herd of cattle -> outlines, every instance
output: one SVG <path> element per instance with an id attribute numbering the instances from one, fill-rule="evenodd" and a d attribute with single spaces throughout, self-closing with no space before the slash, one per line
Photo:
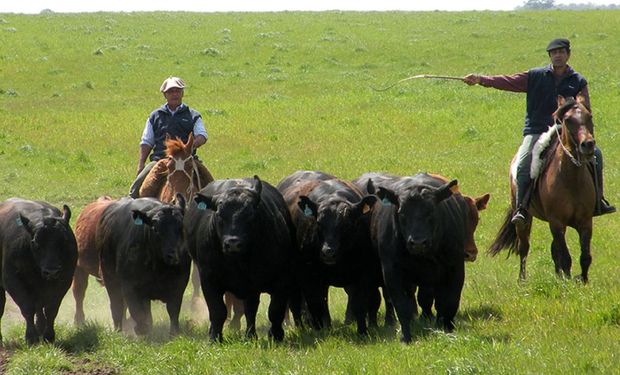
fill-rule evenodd
<path id="1" fill-rule="evenodd" d="M 268 309 L 269 335 L 278 342 L 284 338 L 283 322 L 288 308 L 297 326 L 307 324 L 318 330 L 331 323 L 327 294 L 330 286 L 343 287 L 348 295 L 347 317 L 357 323 L 358 334 L 366 334 L 369 325 L 376 326 L 382 287 L 387 325 L 395 322 L 394 310 L 401 326 L 402 341 L 411 342 L 410 322 L 417 312 L 416 296 L 424 317 L 431 319 L 433 303 L 438 323 L 447 331 L 453 330 L 464 280 L 464 262 L 476 260 L 477 250 L 474 237 L 480 211 L 487 207 L 489 193 L 474 199 L 461 193 L 455 180 L 427 174 L 404 177 L 369 172 L 351 182 L 321 172 L 298 171 L 282 180 L 276 187 L 258 178 L 215 180 L 187 200 L 179 193 L 173 203 L 165 203 L 153 198 L 100 198 L 85 207 L 76 221 L 75 236 L 69 224 L 71 213 L 67 205 L 60 210 L 46 203 L 12 198 L 0 204 L 1 281 L 0 318 L 4 311 L 6 290 L 19 307 L 26 322 L 26 342 L 55 341 L 54 322 L 62 300 L 73 281 L 77 324 L 84 323 L 83 301 L 89 275 L 94 275 L 105 285 L 109 298 L 114 327 L 121 331 L 127 308 L 134 322 L 136 334 L 147 334 L 152 327 L 151 300 L 163 300 L 169 313 L 171 334 L 178 334 L 181 303 L 190 275 L 192 260 L 198 267 L 202 289 L 209 311 L 211 340 L 220 341 L 227 314 L 223 293 L 231 292 L 243 301 L 248 336 L 256 336 L 255 322 L 261 292 L 271 296 Z"/>

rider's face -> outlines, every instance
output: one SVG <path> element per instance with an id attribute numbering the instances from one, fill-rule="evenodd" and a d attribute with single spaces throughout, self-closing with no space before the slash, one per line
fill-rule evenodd
<path id="1" fill-rule="evenodd" d="M 552 65 L 557 68 L 560 68 L 565 67 L 570 56 L 570 53 L 564 48 L 559 48 L 558 49 L 554 49 L 550 51 L 549 50 L 549 55 Z"/>
<path id="2" fill-rule="evenodd" d="M 168 103 L 169 107 L 173 107 L 175 108 L 181 104 L 184 92 L 184 90 L 179 88 L 174 87 L 176 88 L 171 88 L 164 93 L 164 96 Z"/>

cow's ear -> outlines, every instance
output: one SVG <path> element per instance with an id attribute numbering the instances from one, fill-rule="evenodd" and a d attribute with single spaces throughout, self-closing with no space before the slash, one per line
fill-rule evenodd
<path id="1" fill-rule="evenodd" d="M 30 220 L 26 217 L 19 213 L 17 218 L 16 221 L 18 226 L 23 226 L 26 231 L 32 236 L 34 236 L 34 226 Z"/>
<path id="2" fill-rule="evenodd" d="M 204 210 L 208 209 L 213 211 L 217 211 L 217 203 L 215 198 L 211 196 L 204 195 L 201 193 L 197 193 L 194 198 L 195 203 L 196 202 L 198 209 L 203 210 Z"/>
<path id="3" fill-rule="evenodd" d="M 367 195 L 362 198 L 362 200 L 354 205 L 354 210 L 352 211 L 359 215 L 363 215 L 369 213 L 376 202 L 378 198 L 374 195 Z"/>
<path id="4" fill-rule="evenodd" d="M 66 224 L 70 224 L 69 223 L 71 216 L 71 212 L 70 208 L 66 205 L 63 205 L 63 209 L 62 220 L 65 221 Z"/>
<path id="5" fill-rule="evenodd" d="M 311 201 L 309 197 L 302 195 L 300 197 L 299 195 L 298 205 L 301 210 L 306 217 L 315 217 L 315 219 L 318 215 L 318 207 L 315 202 Z"/>
<path id="6" fill-rule="evenodd" d="M 376 189 L 372 180 L 372 179 L 369 178 L 366 186 L 366 190 L 368 194 L 374 194 L 376 193 Z"/>
<path id="7" fill-rule="evenodd" d="M 184 197 L 181 193 L 177 193 L 175 196 L 175 206 L 177 206 L 179 208 L 184 212 L 186 207 L 186 201 Z"/>
<path id="8" fill-rule="evenodd" d="M 385 187 L 379 187 L 376 194 L 381 201 L 382 206 L 383 205 L 387 205 L 392 204 L 396 206 L 397 207 L 399 207 L 399 201 L 398 197 L 392 190 L 384 188 Z"/>
<path id="9" fill-rule="evenodd" d="M 150 217 L 145 212 L 138 210 L 132 210 L 132 217 L 135 225 L 139 226 L 144 225 L 152 226 L 154 224 L 153 223 Z"/>
<path id="10" fill-rule="evenodd" d="M 490 194 L 488 193 L 480 197 L 476 198 L 475 199 L 475 204 L 478 211 L 481 211 L 487 208 L 487 205 L 490 198 Z"/>
<path id="11" fill-rule="evenodd" d="M 451 189 L 452 187 L 457 185 L 458 183 L 459 182 L 455 179 L 443 185 L 436 190 L 435 195 L 435 201 L 438 203 L 448 198 L 452 195 L 452 191 Z"/>

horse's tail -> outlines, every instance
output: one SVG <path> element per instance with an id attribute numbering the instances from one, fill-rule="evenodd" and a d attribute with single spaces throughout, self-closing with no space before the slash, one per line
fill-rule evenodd
<path id="1" fill-rule="evenodd" d="M 515 224 L 514 225 L 511 221 L 513 215 L 513 211 L 510 207 L 507 211 L 505 219 L 495 239 L 489 248 L 487 253 L 493 256 L 497 255 L 502 249 L 507 248 L 509 249 L 509 255 L 517 251 L 518 241 Z"/>

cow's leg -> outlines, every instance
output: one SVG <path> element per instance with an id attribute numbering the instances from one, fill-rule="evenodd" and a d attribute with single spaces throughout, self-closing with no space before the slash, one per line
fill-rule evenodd
<path id="1" fill-rule="evenodd" d="M 516 226 L 515 229 L 517 234 L 518 240 L 517 250 L 519 254 L 520 258 L 520 264 L 519 281 L 524 282 L 527 276 L 526 269 L 527 256 L 528 256 L 530 245 L 529 239 L 531 230 L 532 221 L 532 217 L 529 215 L 527 215 L 527 219 L 523 226 Z"/>
<path id="2" fill-rule="evenodd" d="M 559 277 L 565 276 L 570 278 L 572 260 L 569 253 L 565 238 L 566 227 L 562 225 L 551 223 L 548 224 L 553 237 L 552 246 L 552 257 L 554 262 L 556 273 Z"/>
<path id="3" fill-rule="evenodd" d="M 287 297 L 286 293 L 281 292 L 279 293 L 274 293 L 271 295 L 271 299 L 268 310 L 268 317 L 270 321 L 271 325 L 269 332 L 269 336 L 272 337 L 276 341 L 282 341 L 284 337 L 283 323 L 287 306 Z"/>
<path id="4" fill-rule="evenodd" d="M 331 327 L 331 318 L 328 301 L 329 297 L 329 285 L 326 284 L 321 286 L 320 293 L 321 312 L 320 315 L 322 326 L 327 328 Z"/>
<path id="5" fill-rule="evenodd" d="M 352 287 L 348 286 L 344 288 L 347 295 L 347 302 L 345 314 L 344 324 L 347 325 L 351 324 L 354 320 L 354 315 L 352 307 L 352 298 L 351 294 L 353 293 Z"/>
<path id="6" fill-rule="evenodd" d="M 64 293 L 60 294 L 60 293 L 52 297 L 47 298 L 46 304 L 43 309 L 43 314 L 45 318 L 45 329 L 43 333 L 43 339 L 45 342 L 52 343 L 55 341 L 55 334 L 54 323 L 56 318 L 58 314 L 59 308 L 63 298 Z"/>
<path id="7" fill-rule="evenodd" d="M 74 323 L 78 326 L 82 326 L 85 321 L 85 317 L 83 305 L 85 294 L 88 284 L 88 280 L 89 274 L 81 267 L 76 267 L 73 278 L 72 288 L 72 292 L 75 300 L 76 307 L 74 319 Z"/>
<path id="8" fill-rule="evenodd" d="M 35 320 L 36 307 L 35 303 L 36 293 L 32 293 L 24 284 L 14 277 L 7 277 L 4 281 L 4 285 L 5 289 L 11 291 L 11 296 L 16 304 L 19 308 L 23 317 L 25 318 L 26 326 L 25 339 L 28 345 L 33 345 L 39 342 L 40 338 L 36 328 L 34 318 Z"/>
<path id="9" fill-rule="evenodd" d="M 592 235 L 592 224 L 591 219 L 589 225 L 586 226 L 579 229 L 579 233 L 581 250 L 580 260 L 581 272 L 581 279 L 584 283 L 588 283 L 588 273 L 592 260 L 590 246 Z"/>
<path id="10" fill-rule="evenodd" d="M 422 317 L 429 320 L 433 318 L 432 308 L 434 300 L 434 288 L 429 286 L 418 287 L 417 300 L 422 311 Z"/>
<path id="11" fill-rule="evenodd" d="M 226 320 L 227 312 L 223 299 L 224 291 L 215 288 L 207 285 L 207 282 L 203 279 L 201 279 L 202 290 L 209 312 L 210 325 L 209 334 L 211 341 L 216 342 L 222 342 L 222 334 L 223 326 Z"/>
<path id="12" fill-rule="evenodd" d="M 171 294 L 166 303 L 166 308 L 169 316 L 170 322 L 170 335 L 174 336 L 178 334 L 180 330 L 179 319 L 180 312 L 183 296 L 183 288 L 181 290 Z"/>
<path id="13" fill-rule="evenodd" d="M 440 285 L 434 288 L 436 295 L 435 301 L 437 313 L 437 321 L 438 325 L 442 326 L 446 332 L 452 332 L 454 328 L 454 318 L 459 308 L 462 289 L 464 282 L 464 263 L 458 264 L 456 269 L 450 270 L 448 272 L 450 278 Z"/>
<path id="14" fill-rule="evenodd" d="M 369 289 L 367 307 L 368 323 L 369 327 L 378 327 L 377 318 L 381 302 L 381 295 L 377 286 Z"/>
<path id="15" fill-rule="evenodd" d="M 46 321 L 42 305 L 37 305 L 36 307 L 35 320 L 35 326 L 40 337 L 42 335 L 46 328 Z"/>
<path id="16" fill-rule="evenodd" d="M 241 326 L 241 319 L 244 313 L 243 300 L 237 298 L 234 294 L 230 292 L 225 292 L 224 298 L 227 310 L 227 315 L 229 318 L 229 327 L 237 332 Z"/>
<path id="17" fill-rule="evenodd" d="M 384 273 L 385 286 L 394 306 L 399 321 L 401 325 L 401 341 L 405 343 L 411 343 L 411 336 L 410 324 L 413 316 L 414 306 L 414 302 L 407 287 L 403 288 L 403 275 L 396 268 L 387 266 L 384 265 Z"/>
<path id="18" fill-rule="evenodd" d="M 396 322 L 396 318 L 394 306 L 385 287 L 382 287 L 383 301 L 384 299 L 385 309 L 385 316 L 384 320 L 385 320 L 384 324 L 387 326 L 394 326 Z"/>
<path id="19" fill-rule="evenodd" d="M 151 331 L 152 325 L 152 318 L 149 299 L 143 296 L 138 295 L 134 289 L 129 287 L 130 288 L 123 288 L 123 295 L 127 304 L 131 318 L 135 321 L 136 325 L 134 330 L 137 335 L 146 335 Z"/>
<path id="20" fill-rule="evenodd" d="M 6 294 L 5 290 L 1 285 L 0 287 L 0 328 L 1 326 L 1 319 L 3 316 L 5 308 L 6 302 Z M 0 346 L 2 346 L 2 338 L 1 329 L 0 332 Z"/>
<path id="21" fill-rule="evenodd" d="M 123 326 L 123 322 L 125 315 L 125 310 L 126 308 L 120 284 L 116 278 L 112 277 L 104 278 L 105 282 L 105 287 L 109 297 L 110 301 L 110 308 L 113 321 L 114 327 L 116 331 L 122 331 Z"/>
<path id="22" fill-rule="evenodd" d="M 260 293 L 249 293 L 244 301 L 244 306 L 246 322 L 246 336 L 249 338 L 256 338 L 256 317 L 260 299 Z"/>
<path id="23" fill-rule="evenodd" d="M 351 309 L 352 309 L 357 325 L 357 333 L 361 335 L 367 334 L 366 315 L 369 298 L 367 291 L 363 286 L 358 284 L 349 288 L 350 294 Z"/>
<path id="24" fill-rule="evenodd" d="M 303 294 L 304 295 L 307 309 L 310 315 L 310 322 L 313 328 L 313 329 L 320 330 L 323 326 L 323 317 L 324 313 L 323 311 L 322 290 L 323 290 L 321 286 L 317 285 L 317 282 L 313 280 L 314 281 L 309 282 L 305 282 Z"/>

